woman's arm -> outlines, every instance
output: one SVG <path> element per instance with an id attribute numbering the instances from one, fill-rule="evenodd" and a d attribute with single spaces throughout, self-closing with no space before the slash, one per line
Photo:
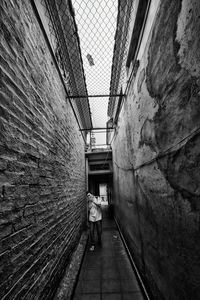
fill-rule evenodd
<path id="1" fill-rule="evenodd" d="M 94 197 L 93 203 L 94 203 L 98 206 L 100 207 L 101 206 L 101 202 L 102 202 L 100 197 Z"/>

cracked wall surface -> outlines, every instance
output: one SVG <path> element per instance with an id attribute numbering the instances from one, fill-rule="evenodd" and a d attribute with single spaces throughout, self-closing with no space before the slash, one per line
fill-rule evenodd
<path id="1" fill-rule="evenodd" d="M 200 2 L 195 0 L 189 1 L 184 0 L 172 1 L 161 1 L 155 16 L 155 20 L 141 59 L 136 76 L 132 80 L 119 119 L 116 136 L 113 143 L 113 155 L 115 202 L 115 212 L 132 253 L 149 289 L 153 295 L 154 299 L 179 300 L 198 299 L 200 294 L 200 262 L 199 258 L 200 244 L 199 236 L 200 232 L 200 173 L 199 169 L 200 153 L 200 53 Z"/>
<path id="2" fill-rule="evenodd" d="M 69 103 L 66 99 L 66 93 L 39 25 L 29 1 L 1 1 L 0 6 L 0 129 L 0 270 L 0 299 L 51 299 L 65 269 L 69 264 L 71 255 L 78 241 L 86 219 L 85 206 L 85 160 L 84 155 L 85 145 L 73 112 Z"/>

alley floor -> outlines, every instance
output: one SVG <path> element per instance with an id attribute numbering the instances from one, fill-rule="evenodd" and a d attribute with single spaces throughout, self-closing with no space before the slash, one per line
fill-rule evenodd
<path id="1" fill-rule="evenodd" d="M 103 209 L 103 221 L 102 244 L 101 246 L 96 246 L 95 250 L 91 252 L 89 243 L 88 243 L 78 280 L 72 299 L 75 300 L 107 300 L 117 300 L 121 299 L 142 300 L 146 299 L 143 294 L 127 254 L 126 250 L 120 237 L 120 235 L 115 222 L 110 214 L 107 205 Z"/>

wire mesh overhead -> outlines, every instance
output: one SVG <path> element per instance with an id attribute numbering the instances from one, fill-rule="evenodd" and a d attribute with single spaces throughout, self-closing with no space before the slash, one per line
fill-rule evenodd
<path id="1" fill-rule="evenodd" d="M 75 10 L 75 18 L 78 29 L 78 33 L 80 40 L 81 49 L 87 89 L 89 95 L 109 95 L 113 52 L 118 8 L 118 1 L 114 0 L 73 0 L 72 3 Z M 108 97 L 96 97 L 94 98 L 89 98 L 90 107 L 92 116 L 93 128 L 106 128 L 107 117 Z"/>
<path id="2" fill-rule="evenodd" d="M 75 11 L 75 19 L 77 24 L 80 41 L 83 63 L 86 79 L 87 90 L 89 95 L 109 94 L 109 90 L 111 73 L 112 60 L 114 44 L 114 39 L 116 27 L 117 13 L 117 0 L 111 0 L 74 0 L 72 1 Z"/>
<path id="3" fill-rule="evenodd" d="M 42 16 L 45 29 L 48 36 L 50 40 L 51 46 L 62 74 L 68 93 L 68 95 L 82 95 L 83 97 L 78 100 L 74 100 L 73 105 L 77 115 L 81 121 L 83 128 L 91 128 L 92 124 L 91 125 L 90 111 L 89 104 L 87 98 L 87 90 L 86 86 L 82 60 L 79 39 L 77 32 L 76 22 L 75 21 L 73 8 L 70 1 L 62 0 L 38 0 L 37 5 L 41 2 L 41 7 L 39 7 L 40 13 L 43 7 L 45 11 L 45 16 Z M 47 22 L 48 26 L 45 26 Z"/>
<path id="4" fill-rule="evenodd" d="M 76 112 L 82 124 L 82 130 L 96 130 L 106 128 L 108 118 L 107 113 L 110 94 L 119 94 L 119 85 L 118 75 L 120 72 L 124 51 L 116 52 L 116 48 L 120 42 L 126 44 L 127 29 L 126 22 L 130 15 L 127 11 L 127 3 L 134 1 L 132 0 L 122 0 L 124 1 L 111 0 L 38 0 L 45 9 L 45 17 L 49 27 L 51 45 L 63 76 L 68 92 L 68 98 L 73 104 Z M 103 139 L 97 143 L 106 143 L 106 133 L 100 135 L 104 135 Z M 124 39 L 120 38 L 124 33 Z M 113 59 L 113 52 L 115 57 Z M 116 70 L 116 63 L 118 65 Z"/>
<path id="5" fill-rule="evenodd" d="M 112 95 L 119 94 L 124 84 L 126 84 L 127 60 L 128 50 L 131 36 L 132 32 L 130 29 L 130 20 L 135 20 L 135 16 L 136 8 L 139 2 L 132 0 L 125 0 L 123 1 L 119 1 L 118 12 L 118 16 L 116 32 L 115 37 L 115 43 L 113 56 L 112 71 L 110 85 L 110 94 Z M 120 98 L 110 97 L 109 101 L 108 110 L 108 115 L 111 117 L 113 114 L 113 112 L 116 112 L 119 101 L 120 103 Z"/>

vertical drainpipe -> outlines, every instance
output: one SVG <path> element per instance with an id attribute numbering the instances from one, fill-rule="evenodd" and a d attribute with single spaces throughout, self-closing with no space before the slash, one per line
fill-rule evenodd
<path id="1" fill-rule="evenodd" d="M 88 180 L 88 168 L 89 170 L 88 163 L 88 159 L 85 155 L 85 165 L 86 179 L 86 183 L 85 181 L 86 187 L 86 191 L 90 190 L 89 189 Z M 88 219 L 88 210 L 87 203 L 86 204 L 86 222 L 89 222 L 87 221 Z M 85 196 L 86 202 L 88 201 L 87 200 Z"/>
<path id="2" fill-rule="evenodd" d="M 86 176 L 86 188 L 87 192 L 89 188 L 88 179 L 88 172 L 89 168 L 88 163 L 88 159 L 86 156 L 85 160 L 85 164 Z"/>
<path id="3" fill-rule="evenodd" d="M 90 131 L 90 143 L 89 141 L 90 145 L 90 149 L 92 149 L 91 136 L 91 129 Z"/>

